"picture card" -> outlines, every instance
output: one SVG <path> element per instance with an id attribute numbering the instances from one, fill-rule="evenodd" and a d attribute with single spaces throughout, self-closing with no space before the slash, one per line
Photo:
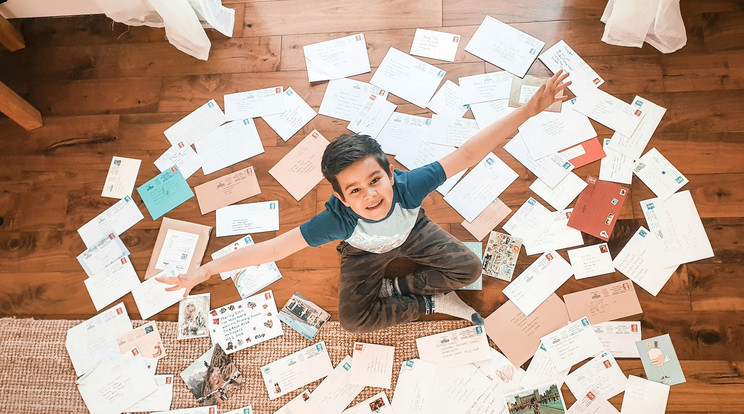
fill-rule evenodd
<path id="1" fill-rule="evenodd" d="M 224 351 L 219 344 L 215 343 L 210 349 L 198 358 L 188 367 L 179 374 L 198 402 L 207 405 L 226 400 L 229 394 L 242 383 L 241 373 L 237 365 Z"/>
<path id="2" fill-rule="evenodd" d="M 670 338 L 669 334 L 665 334 L 657 337 L 649 338 L 636 342 L 636 346 L 648 380 L 665 384 L 670 386 L 686 382 L 686 380 Z"/>
<path id="3" fill-rule="evenodd" d="M 159 174 L 149 181 L 137 188 L 139 194 L 153 220 L 156 220 L 194 196 L 194 194 L 183 176 L 177 166 L 172 166 L 171 168 Z"/>
<path id="4" fill-rule="evenodd" d="M 278 313 L 272 290 L 264 292 L 219 308 L 214 309 L 210 312 L 207 324 L 213 342 L 221 345 L 227 355 L 282 335 L 283 331 L 280 321 L 276 314 Z"/>
<path id="5" fill-rule="evenodd" d="M 141 163 L 141 160 L 114 156 L 110 165 L 105 181 L 101 196 L 106 197 L 121 199 L 132 194 Z"/>
<path id="6" fill-rule="evenodd" d="M 307 339 L 312 341 L 320 328 L 330 319 L 331 315 L 320 307 L 297 292 L 295 292 L 278 314 L 278 318 L 287 325 L 301 334 Z"/>
<path id="7" fill-rule="evenodd" d="M 210 305 L 210 292 L 202 294 L 190 295 L 183 299 L 179 302 L 178 325 L 178 330 L 177 339 L 181 340 L 186 339 L 209 337 L 209 330 L 207 326 L 207 321 L 209 317 Z"/>
<path id="8" fill-rule="evenodd" d="M 480 242 L 461 242 L 477 256 L 482 263 L 483 248 L 483 244 Z M 458 290 L 482 290 L 482 274 L 477 277 L 477 279 L 470 284 L 457 289 Z"/>
<path id="9" fill-rule="evenodd" d="M 521 238 L 515 237 L 495 231 L 491 231 L 490 236 L 485 249 L 483 260 L 483 274 L 503 280 L 507 281 L 511 281 L 522 244 Z"/>
<path id="10" fill-rule="evenodd" d="M 238 202 L 250 197 L 260 194 L 261 192 L 254 168 L 251 166 L 196 186 L 194 189 L 199 206 L 202 215 L 209 213 L 218 209 Z"/>
<path id="11" fill-rule="evenodd" d="M 135 348 L 137 349 L 144 358 L 153 359 L 160 359 L 166 356 L 166 353 L 161 336 L 154 321 L 150 321 L 144 325 L 122 334 L 117 337 L 117 342 L 119 347 L 119 351 L 123 354 Z"/>
<path id="12" fill-rule="evenodd" d="M 506 402 L 509 414 L 524 414 L 531 411 L 537 413 L 548 412 L 558 414 L 566 412 L 566 406 L 560 388 L 557 383 L 549 383 L 504 395 Z"/>

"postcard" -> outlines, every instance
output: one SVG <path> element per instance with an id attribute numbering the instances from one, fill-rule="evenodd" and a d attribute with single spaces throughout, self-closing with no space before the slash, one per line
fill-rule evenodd
<path id="1" fill-rule="evenodd" d="M 521 382 L 521 388 L 530 388 L 548 382 L 555 383 L 561 387 L 565 379 L 569 372 L 570 368 L 559 371 L 550 357 L 545 347 L 541 342 L 532 358 L 524 376 Z"/>
<path id="2" fill-rule="evenodd" d="M 490 153 L 482 160 L 449 192 L 445 195 L 444 200 L 449 204 L 466 220 L 471 222 L 509 186 L 518 178 L 518 174 L 494 154 Z"/>
<path id="3" fill-rule="evenodd" d="M 395 412 L 414 414 L 426 414 L 431 412 L 431 394 L 436 382 L 437 364 L 419 359 L 412 359 L 403 362 L 398 377 L 392 400 L 392 406 Z"/>
<path id="4" fill-rule="evenodd" d="M 541 340 L 558 370 L 563 370 L 572 366 L 603 351 L 602 346 L 588 319 L 584 317 L 569 324 L 549 334 L 542 337 Z"/>
<path id="5" fill-rule="evenodd" d="M 641 226 L 634 234 L 613 260 L 613 266 L 619 271 L 655 297 L 677 269 L 678 265 L 674 265 L 665 267 L 661 265 L 659 258 L 662 257 L 662 251 L 658 245 L 654 234 Z"/>
<path id="6" fill-rule="evenodd" d="M 509 99 L 512 82 L 512 77 L 511 73 L 504 71 L 492 72 L 464 77 L 460 77 L 458 81 L 460 88 L 462 104 L 470 104 L 503 99 Z"/>
<path id="7" fill-rule="evenodd" d="M 88 276 L 92 277 L 102 272 L 107 267 L 113 263 L 117 262 L 123 258 L 127 257 L 130 253 L 119 237 L 112 233 L 86 249 L 84 252 L 77 256 L 78 261 Z"/>
<path id="8" fill-rule="evenodd" d="M 394 414 L 393 410 L 385 392 L 381 392 L 376 394 L 368 399 L 344 411 L 344 414 Z"/>
<path id="9" fill-rule="evenodd" d="M 253 166 L 245 168 L 199 185 L 194 188 L 201 213 L 203 215 L 228 205 L 233 204 L 261 193 L 258 181 Z"/>
<path id="10" fill-rule="evenodd" d="M 518 307 L 511 301 L 507 301 L 485 319 L 485 328 L 489 337 L 515 366 L 520 366 L 532 357 L 541 342 L 541 337 L 566 325 L 570 320 L 564 304 L 556 294 L 552 294 L 528 316 L 522 313 Z"/>
<path id="11" fill-rule="evenodd" d="M 67 330 L 65 345 L 77 376 L 81 376 L 95 367 L 102 354 L 120 354 L 116 337 L 132 330 L 132 324 L 124 304 L 122 302 L 91 318 Z"/>
<path id="12" fill-rule="evenodd" d="M 460 35 L 418 28 L 417 27 L 409 54 L 418 56 L 441 60 L 450 62 L 454 62 L 460 39 Z"/>
<path id="13" fill-rule="evenodd" d="M 366 41 L 363 33 L 359 33 L 348 36 L 303 46 L 305 61 L 309 82 L 314 82 L 349 77 L 371 71 Z"/>
<path id="14" fill-rule="evenodd" d="M 162 172 L 175 165 L 181 172 L 186 180 L 202 167 L 202 160 L 193 149 L 190 145 L 187 145 L 183 142 L 178 142 L 177 144 L 172 146 L 153 162 L 160 172 Z"/>
<path id="15" fill-rule="evenodd" d="M 402 165 L 410 170 L 426 165 L 439 160 L 454 151 L 454 147 L 432 144 L 423 141 L 413 140 L 403 141 L 395 158 Z M 437 190 L 440 194 L 445 195 L 459 182 L 460 178 L 466 173 L 465 169 L 446 180 Z"/>
<path id="16" fill-rule="evenodd" d="M 666 199 L 690 181 L 666 159 L 656 148 L 654 147 L 636 161 L 632 170 L 634 174 L 640 178 L 648 188 L 652 190 L 657 197 L 663 200 Z"/>
<path id="17" fill-rule="evenodd" d="M 135 347 L 130 351 L 114 359 L 107 359 L 99 363 L 89 372 L 84 375 L 77 381 L 78 389 L 89 411 L 93 414 L 118 413 L 123 412 L 129 407 L 156 391 L 157 385 L 153 376 L 148 372 L 146 363 Z"/>
<path id="18" fill-rule="evenodd" d="M 519 77 L 523 77 L 545 44 L 541 41 L 490 16 L 486 16 L 484 20 L 474 34 L 464 50 Z"/>
<path id="19" fill-rule="evenodd" d="M 205 337 L 209 337 L 209 331 L 207 325 L 207 319 L 209 318 L 210 304 L 210 293 L 203 293 L 205 294 L 190 295 L 183 299 L 179 302 L 178 327 L 177 339 L 188 339 Z"/>
<path id="20" fill-rule="evenodd" d="M 572 320 L 577 320 L 583 317 L 587 317 L 590 323 L 595 324 L 643 313 L 631 280 L 622 280 L 622 281 L 564 295 L 563 299 Z"/>
<path id="21" fill-rule="evenodd" d="M 469 249 L 482 261 L 483 250 L 483 246 L 481 242 L 461 242 Z M 468 285 L 457 289 L 458 290 L 482 290 L 482 275 L 479 275 L 475 281 Z"/>
<path id="22" fill-rule="evenodd" d="M 112 233 L 116 235 L 120 235 L 144 218 L 135 201 L 130 196 L 126 196 L 77 230 L 86 247 L 90 247 Z"/>
<path id="23" fill-rule="evenodd" d="M 547 77 L 538 77 L 529 75 L 525 75 L 524 78 L 512 77 L 508 106 L 516 108 L 525 105 L 539 89 L 544 84 L 551 78 Z M 554 103 L 544 110 L 544 111 L 557 113 L 562 111 L 562 105 L 560 101 Z M 563 91 L 558 91 L 557 97 L 563 97 Z"/>
<path id="24" fill-rule="evenodd" d="M 391 47 L 370 80 L 370 83 L 390 92 L 403 99 L 421 108 L 425 108 L 447 72 L 396 49 Z"/>
<path id="25" fill-rule="evenodd" d="M 501 291 L 528 317 L 545 300 L 570 278 L 573 272 L 569 263 L 554 251 L 545 253 L 536 260 L 522 273 Z"/>
<path id="26" fill-rule="evenodd" d="M 155 375 L 154 378 L 157 385 L 157 390 L 135 404 L 127 408 L 126 412 L 151 412 L 166 411 L 170 409 L 173 397 L 174 379 L 174 375 Z"/>
<path id="27" fill-rule="evenodd" d="M 354 342 L 352 358 L 353 362 L 350 372 L 350 376 L 349 380 L 353 384 L 383 388 L 389 389 L 392 379 L 392 375 L 395 347 L 384 345 L 358 342 Z"/>
<path id="28" fill-rule="evenodd" d="M 174 268 L 157 274 L 143 282 L 132 290 L 132 294 L 142 319 L 147 319 L 180 301 L 184 296 L 185 289 L 170 291 L 164 290 L 170 286 L 155 279 L 161 277 L 177 277 L 180 273 Z"/>
<path id="29" fill-rule="evenodd" d="M 443 115 L 438 115 L 434 114 L 431 119 L 431 131 L 428 136 L 424 136 L 423 140 L 429 143 L 456 147 L 460 147 L 468 140 L 479 132 L 480 128 L 475 120 L 463 118 L 455 118 Z"/>
<path id="30" fill-rule="evenodd" d="M 271 115 L 280 113 L 285 110 L 284 91 L 283 86 L 277 86 L 261 89 L 241 92 L 224 95 L 225 113 L 225 121 L 233 121 L 254 118 L 266 115 Z"/>
<path id="31" fill-rule="evenodd" d="M 440 368 L 446 368 L 485 360 L 490 358 L 490 349 L 483 326 L 472 326 L 464 328 L 423 337 L 415 339 L 419 355 L 422 360 L 438 363 Z"/>
<path id="32" fill-rule="evenodd" d="M 633 106 L 644 111 L 645 115 L 631 136 L 626 136 L 616 132 L 613 135 L 609 145 L 610 149 L 625 155 L 629 158 L 634 160 L 640 158 L 644 150 L 658 126 L 667 109 L 659 106 L 640 96 L 636 96 L 633 100 Z"/>
<path id="33" fill-rule="evenodd" d="M 324 414 L 316 403 L 309 390 L 303 390 L 303 391 L 278 410 L 273 413 L 275 414 Z"/>
<path id="34" fill-rule="evenodd" d="M 131 196 L 139 170 L 141 164 L 141 160 L 114 156 L 110 165 L 102 191 L 101 196 L 121 199 L 127 196 Z"/>
<path id="35" fill-rule="evenodd" d="M 486 246 L 483 258 L 483 274 L 503 280 L 507 281 L 511 281 L 522 244 L 521 238 L 514 237 L 495 231 L 491 231 L 489 239 Z"/>
<path id="36" fill-rule="evenodd" d="M 551 212 L 555 218 L 546 229 L 535 240 L 528 243 L 524 242 L 525 251 L 528 256 L 530 255 L 572 247 L 584 244 L 582 235 L 580 231 L 567 226 L 568 221 L 572 213 L 573 209 L 567 209 L 561 211 Z"/>
<path id="37" fill-rule="evenodd" d="M 314 303 L 310 301 L 300 294 L 295 292 L 278 314 L 279 319 L 293 329 L 300 333 L 307 339 L 312 341 L 315 335 L 322 326 L 330 319 L 331 315 Z"/>
<path id="38" fill-rule="evenodd" d="M 388 92 L 368 83 L 346 78 L 342 78 L 329 81 L 319 109 L 319 114 L 343 120 L 350 122 L 354 117 L 362 108 L 370 95 L 376 95 L 382 99 L 387 99 Z"/>
<path id="39" fill-rule="evenodd" d="M 432 119 L 420 116 L 406 114 L 398 112 L 393 112 L 375 139 L 376 139 L 386 154 L 397 155 L 406 142 L 419 142 L 430 136 L 432 128 Z"/>
<path id="40" fill-rule="evenodd" d="M 566 80 L 573 83 L 568 87 L 577 97 L 583 89 L 597 88 L 603 84 L 604 80 L 569 46 L 562 40 L 561 40 L 544 52 L 538 57 L 554 74 L 560 70 L 570 74 Z"/>
<path id="41" fill-rule="evenodd" d="M 603 125 L 625 136 L 631 136 L 639 125 L 646 112 L 621 100 L 600 89 L 593 88 L 583 90 L 579 97 L 572 99 L 573 109 L 581 113 Z"/>
<path id="42" fill-rule="evenodd" d="M 269 395 L 269 399 L 273 400 L 321 378 L 328 376 L 334 371 L 330 360 L 325 342 L 321 341 L 287 356 L 263 366 L 260 369 L 263 380 Z"/>
<path id="43" fill-rule="evenodd" d="M 227 206 L 216 210 L 216 215 L 217 237 L 261 232 L 274 231 L 279 230 L 279 224 L 278 201 L 269 201 L 249 203 Z"/>
<path id="44" fill-rule="evenodd" d="M 530 154 L 521 133 L 518 133 L 506 143 L 503 148 L 527 169 L 538 177 L 547 185 L 553 188 L 574 169 L 574 165 L 561 155 L 557 153 L 552 153 L 541 158 L 537 159 Z"/>
<path id="45" fill-rule="evenodd" d="M 582 396 L 577 396 L 577 400 L 569 409 L 565 414 L 619 414 L 619 411 L 605 398 L 590 391 Z"/>
<path id="46" fill-rule="evenodd" d="M 562 102 L 560 112 L 543 112 L 531 118 L 519 127 L 520 134 L 527 148 L 529 155 L 532 159 L 537 160 L 580 143 L 597 137 L 597 133 L 588 117 L 574 110 L 571 101 Z"/>
<path id="47" fill-rule="evenodd" d="M 615 272 L 615 270 L 607 243 L 595 244 L 597 245 L 588 246 L 567 251 L 576 280 L 581 279 Z"/>
<path id="48" fill-rule="evenodd" d="M 205 176 L 214 172 L 233 165 L 260 154 L 264 153 L 264 148 L 257 131 L 254 120 L 244 119 L 227 123 L 212 131 L 195 144 L 196 151 L 202 162 L 202 169 Z"/>
<path id="49" fill-rule="evenodd" d="M 563 210 L 580 194 L 587 185 L 587 183 L 575 174 L 572 171 L 552 188 L 538 178 L 528 188 L 558 211 Z"/>
<path id="50" fill-rule="evenodd" d="M 621 410 L 621 414 L 633 414 L 637 413 L 652 414 L 665 414 L 670 388 L 668 385 L 652 381 L 631 375 L 630 374 L 623 398 Z"/>
<path id="51" fill-rule="evenodd" d="M 590 175 L 586 179 L 588 185 L 578 197 L 574 209 L 568 222 L 568 226 L 606 241 L 609 239 L 628 193 L 629 189 L 618 184 L 600 180 Z"/>
<path id="52" fill-rule="evenodd" d="M 323 414 L 341 414 L 348 405 L 361 393 L 365 386 L 351 383 L 350 378 L 352 363 L 352 356 L 346 355 L 338 364 L 334 369 L 332 373 L 325 378 L 312 392 L 312 398 Z"/>
<path id="53" fill-rule="evenodd" d="M 194 194 L 183 176 L 177 166 L 172 166 L 171 168 L 159 174 L 149 181 L 137 188 L 139 194 L 153 220 L 156 220 L 194 196 Z"/>
<path id="54" fill-rule="evenodd" d="M 686 382 L 686 380 L 670 338 L 669 334 L 665 334 L 657 337 L 649 338 L 636 342 L 636 346 L 638 350 L 647 378 L 651 381 L 662 383 L 670 386 Z"/>
<path id="55" fill-rule="evenodd" d="M 159 230 L 145 276 L 146 280 L 158 272 L 175 267 L 178 272 L 185 273 L 192 271 L 199 267 L 204 255 L 212 228 L 204 225 L 164 217 Z"/>
<path id="56" fill-rule="evenodd" d="M 632 181 L 634 162 L 632 158 L 624 154 L 618 152 L 610 148 L 611 139 L 603 139 L 603 151 L 605 155 L 600 162 L 599 180 L 610 181 L 629 185 Z"/>
<path id="57" fill-rule="evenodd" d="M 286 155 L 268 171 L 298 202 L 324 178 L 321 169 L 321 160 L 324 151 L 329 143 L 327 139 L 320 134 L 317 130 L 313 130 L 310 134 L 299 143 L 294 146 L 287 155 Z"/>
<path id="58" fill-rule="evenodd" d="M 606 155 L 599 140 L 596 137 L 585 141 L 573 146 L 557 152 L 562 156 L 567 159 L 577 168 L 579 168 L 605 157 Z"/>
<path id="59" fill-rule="evenodd" d="M 435 383 L 430 396 L 431 412 L 435 412 L 453 414 L 465 414 L 466 412 L 489 387 L 491 380 L 482 372 L 472 364 L 463 365 L 445 368 L 441 368 L 437 371 Z"/>
<path id="60" fill-rule="evenodd" d="M 278 313 L 272 290 L 264 292 L 219 308 L 214 309 L 210 312 L 207 323 L 213 343 L 219 343 L 227 355 L 279 336 L 284 335 L 281 323 L 277 316 Z"/>
<path id="61" fill-rule="evenodd" d="M 198 358 L 188 367 L 179 374 L 198 402 L 203 405 L 215 404 L 219 401 L 226 400 L 229 392 L 238 387 L 242 382 L 241 373 L 237 365 L 224 351 L 219 344 L 214 344 L 210 349 Z"/>
<path id="62" fill-rule="evenodd" d="M 105 268 L 94 277 L 89 277 L 83 281 L 97 311 L 99 311 L 121 297 L 130 292 L 140 284 L 140 280 L 131 262 L 127 257 L 123 257 Z"/>
<path id="63" fill-rule="evenodd" d="M 391 102 L 381 98 L 375 94 L 369 94 L 363 105 L 351 120 L 347 127 L 351 131 L 361 134 L 365 134 L 375 138 L 378 136 L 398 106 Z"/>
<path id="64" fill-rule="evenodd" d="M 278 114 L 261 116 L 271 128 L 285 141 L 289 140 L 293 136 L 305 125 L 311 121 L 317 114 L 307 103 L 303 98 L 290 87 L 284 92 L 285 110 Z"/>
<path id="65" fill-rule="evenodd" d="M 655 243 L 661 254 L 657 261 L 664 266 L 672 266 L 691 262 L 713 257 L 714 253 L 689 189 L 668 197 L 665 201 L 658 198 L 641 201 L 641 208 L 651 231 L 655 237 Z"/>
<path id="66" fill-rule="evenodd" d="M 440 115 L 457 118 L 461 118 L 466 113 L 470 106 L 462 104 L 461 97 L 460 86 L 450 80 L 445 80 L 445 82 L 435 94 L 427 105 L 427 107 L 433 112 Z"/>
<path id="67" fill-rule="evenodd" d="M 611 398 L 625 390 L 627 382 L 627 378 L 620 368 L 612 355 L 605 351 L 595 357 L 569 374 L 566 378 L 566 384 L 574 396 L 584 395 L 588 392 L 592 392 L 606 399 Z"/>
<path id="68" fill-rule="evenodd" d="M 641 325 L 640 321 L 610 321 L 592 325 L 604 348 L 607 351 L 616 358 L 639 358 L 639 354 L 635 344 L 641 340 Z"/>
<path id="69" fill-rule="evenodd" d="M 132 330 L 117 337 L 117 341 L 120 353 L 125 353 L 136 347 L 144 358 L 153 359 L 160 359 L 166 356 L 166 352 L 159 332 L 154 320 L 146 324 Z"/>
<path id="70" fill-rule="evenodd" d="M 192 145 L 208 133 L 222 124 L 225 120 L 225 115 L 215 101 L 212 99 L 164 131 L 164 134 L 172 146 L 176 145 L 180 142 L 184 142 L 187 145 Z"/>
<path id="71" fill-rule="evenodd" d="M 497 198 L 491 203 L 471 222 L 465 220 L 460 224 L 473 235 L 477 240 L 481 240 L 490 234 L 492 230 L 506 218 L 512 211 L 504 202 Z"/>
<path id="72" fill-rule="evenodd" d="M 566 412 L 566 406 L 559 386 L 555 383 L 549 383 L 504 395 L 509 414 L 523 414 L 531 411 L 536 413 L 547 412 L 558 414 Z"/>

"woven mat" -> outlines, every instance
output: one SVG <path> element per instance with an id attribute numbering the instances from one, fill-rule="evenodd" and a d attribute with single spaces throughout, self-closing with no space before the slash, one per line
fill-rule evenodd
<path id="1" fill-rule="evenodd" d="M 82 321 L 2 318 L 0 328 L 0 399 L 3 413 L 86 413 L 87 410 L 75 384 L 76 377 L 65 347 L 66 331 Z M 244 383 L 229 395 L 228 399 L 219 403 L 219 413 L 249 405 L 259 414 L 271 414 L 302 391 L 298 390 L 270 402 L 259 371 L 260 367 L 310 345 L 309 341 L 290 328 L 283 326 L 285 335 L 232 354 L 244 377 Z M 354 341 L 396 346 L 392 388 L 385 391 L 391 399 L 402 361 L 417 357 L 415 338 L 465 327 L 469 322 L 457 321 L 414 322 L 367 334 L 349 334 L 336 322 L 327 322 L 317 334 L 315 342 L 325 341 L 334 367 L 346 354 L 351 355 Z M 211 346 L 209 338 L 204 338 L 178 341 L 176 337 L 177 324 L 173 322 L 157 322 L 167 353 L 157 367 L 157 374 L 175 374 L 175 382 L 172 409 L 194 407 L 198 404 L 178 374 Z M 356 404 L 377 393 L 382 389 L 367 387 L 352 404 Z M 134 328 L 142 325 L 143 321 L 133 321 Z M 311 390 L 321 381 L 305 386 Z"/>

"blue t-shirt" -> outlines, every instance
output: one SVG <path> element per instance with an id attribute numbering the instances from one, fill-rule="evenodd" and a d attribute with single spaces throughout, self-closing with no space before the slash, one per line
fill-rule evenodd
<path id="1" fill-rule="evenodd" d="M 393 199 L 391 210 L 383 220 L 373 221 L 362 218 L 333 195 L 325 204 L 326 210 L 301 225 L 300 230 L 306 242 L 311 246 L 316 247 L 335 240 L 344 240 L 355 248 L 375 253 L 384 253 L 401 245 L 407 238 L 414 225 L 424 198 L 442 184 L 446 179 L 446 175 L 439 161 L 408 171 L 394 170 Z"/>

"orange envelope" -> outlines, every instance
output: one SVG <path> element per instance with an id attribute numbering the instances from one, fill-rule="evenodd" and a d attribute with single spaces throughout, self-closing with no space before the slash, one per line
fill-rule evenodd
<path id="1" fill-rule="evenodd" d="M 622 281 L 565 295 L 563 297 L 569 316 L 573 322 L 586 316 L 591 324 L 596 324 L 642 313 L 642 309 L 632 282 L 628 280 Z"/>
<path id="2" fill-rule="evenodd" d="M 253 196 L 261 192 L 253 167 L 252 166 L 207 182 L 195 187 L 194 189 L 202 215 Z"/>
<path id="3" fill-rule="evenodd" d="M 567 224 L 568 226 L 603 240 L 608 241 L 628 193 L 629 189 L 617 183 L 599 180 L 593 176 L 587 176 L 586 181 L 589 185 L 579 194 L 576 204 Z"/>
<path id="4" fill-rule="evenodd" d="M 606 155 L 601 144 L 597 138 L 593 138 L 558 152 L 565 157 L 577 168 L 578 168 L 605 157 Z"/>
<path id="5" fill-rule="evenodd" d="M 320 134 L 317 130 L 313 130 L 309 135 L 298 144 L 284 157 L 268 171 L 298 202 L 324 178 L 321 169 L 321 159 L 325 149 L 329 144 L 328 140 Z"/>
<path id="6" fill-rule="evenodd" d="M 158 269 L 158 265 L 169 231 L 173 229 L 172 235 L 182 235 L 180 246 L 172 246 L 175 247 L 193 247 L 193 251 L 190 249 L 187 251 L 192 253 L 187 270 L 188 272 L 192 271 L 199 267 L 205 253 L 212 227 L 194 223 L 163 217 L 163 218 L 148 267 L 145 276 L 145 280 L 161 272 L 166 269 Z M 189 246 L 188 242 L 195 239 L 197 241 Z M 178 240 L 174 240 L 172 244 L 177 244 Z"/>
<path id="7" fill-rule="evenodd" d="M 551 294 L 539 307 L 528 316 L 524 315 L 512 301 L 508 301 L 500 307 L 485 319 L 485 328 L 488 335 L 512 364 L 518 367 L 532 357 L 540 344 L 542 337 L 566 325 L 570 320 L 563 301 L 555 294 Z"/>

